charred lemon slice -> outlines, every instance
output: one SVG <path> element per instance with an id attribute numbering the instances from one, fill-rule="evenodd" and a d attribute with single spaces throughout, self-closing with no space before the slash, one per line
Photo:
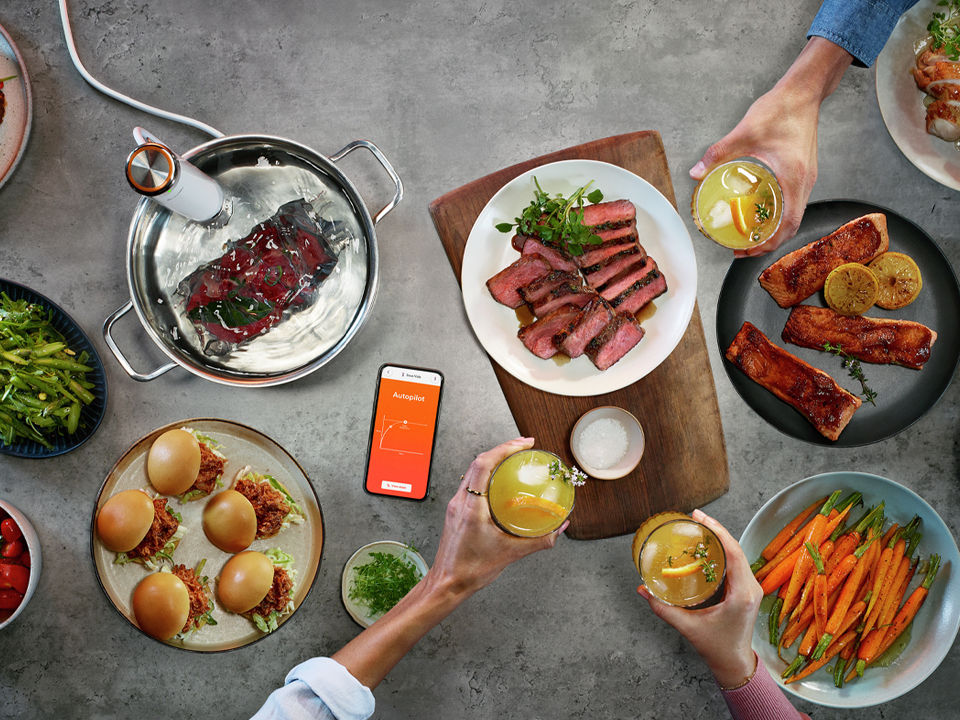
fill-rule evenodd
<path id="1" fill-rule="evenodd" d="M 703 567 L 703 561 L 697 560 L 681 566 L 669 566 L 662 568 L 661 573 L 663 577 L 681 577 L 690 575 L 695 573 Z"/>
<path id="2" fill-rule="evenodd" d="M 879 284 L 873 272 L 865 266 L 857 263 L 846 263 L 832 270 L 826 279 L 824 286 L 824 294 L 827 305 L 837 313 L 848 316 L 861 315 L 876 303 L 879 290 Z"/>
<path id="3" fill-rule="evenodd" d="M 922 278 L 919 268 L 914 260 L 908 255 L 897 252 L 887 252 L 880 255 L 867 265 L 877 279 L 879 288 L 876 304 L 880 307 L 886 309 L 896 309 L 904 307 L 914 301 L 922 288 Z"/>

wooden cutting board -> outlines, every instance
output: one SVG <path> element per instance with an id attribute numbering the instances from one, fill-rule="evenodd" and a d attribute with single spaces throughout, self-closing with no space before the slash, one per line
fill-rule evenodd
<path id="1" fill-rule="evenodd" d="M 670 509 L 689 511 L 723 495 L 729 487 L 727 459 L 718 406 L 699 310 L 695 305 L 689 327 L 676 349 L 657 369 L 639 381 L 615 392 L 589 397 L 565 397 L 535 389 L 519 381 L 491 359 L 497 377 L 521 434 L 537 438 L 537 446 L 550 450 L 573 463 L 568 437 L 579 416 L 597 406 L 617 405 L 635 414 L 644 429 L 647 444 L 644 455 L 636 471 L 619 480 L 590 480 L 576 491 L 576 503 L 566 535 L 578 539 L 593 539 L 631 533 L 651 514 Z M 429 209 L 439 236 L 459 283 L 464 247 L 475 220 L 494 193 L 519 174 L 546 163 L 570 159 L 593 159 L 618 165 L 646 179 L 676 206 L 663 144 L 657 131 L 643 131 L 598 140 L 523 162 L 464 185 L 431 202 Z"/>

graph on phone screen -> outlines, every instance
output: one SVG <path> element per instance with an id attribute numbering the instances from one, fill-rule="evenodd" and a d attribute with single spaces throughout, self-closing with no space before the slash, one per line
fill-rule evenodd
<path id="1" fill-rule="evenodd" d="M 434 372 L 387 366 L 383 371 L 379 386 L 374 412 L 366 486 L 370 492 L 419 499 L 425 496 L 427 487 L 440 393 L 440 375 Z"/>

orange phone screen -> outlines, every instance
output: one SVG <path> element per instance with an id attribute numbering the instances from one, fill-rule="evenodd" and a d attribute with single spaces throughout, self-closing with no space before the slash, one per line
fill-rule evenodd
<path id="1" fill-rule="evenodd" d="M 440 395 L 442 378 L 438 372 L 387 366 L 382 371 L 375 405 L 366 478 L 366 488 L 369 492 L 419 500 L 426 496 Z"/>

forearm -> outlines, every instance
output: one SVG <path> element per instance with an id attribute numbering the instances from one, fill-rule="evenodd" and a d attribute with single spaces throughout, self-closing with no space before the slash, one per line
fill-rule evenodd
<path id="1" fill-rule="evenodd" d="M 840 46 L 822 37 L 815 36 L 810 38 L 798 57 L 777 84 L 776 89 L 785 90 L 802 101 L 819 104 L 836 89 L 846 70 L 853 61 L 853 56 Z"/>
<path id="2" fill-rule="evenodd" d="M 386 675 L 417 642 L 456 608 L 471 592 L 461 589 L 455 589 L 450 582 L 429 572 L 395 607 L 332 656 L 365 686 L 372 689 L 381 682 Z"/>

